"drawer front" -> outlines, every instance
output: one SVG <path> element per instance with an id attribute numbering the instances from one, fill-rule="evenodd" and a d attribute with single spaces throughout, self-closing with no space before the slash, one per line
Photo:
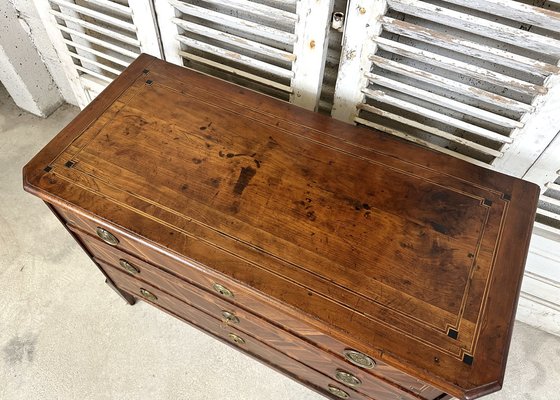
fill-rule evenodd
<path id="1" fill-rule="evenodd" d="M 402 400 L 398 397 L 382 397 L 377 393 L 372 394 L 373 398 L 359 393 L 331 379 L 274 349 L 253 336 L 239 330 L 207 314 L 201 310 L 187 304 L 146 283 L 133 279 L 103 262 L 97 261 L 108 274 L 119 288 L 195 326 L 204 331 L 224 340 L 261 361 L 273 367 L 320 392 L 330 398 L 335 399 L 341 398 L 329 393 L 329 387 L 334 387 L 345 392 L 350 397 L 344 397 L 349 399 L 366 400 L 381 399 Z"/>
<path id="2" fill-rule="evenodd" d="M 352 387 L 357 391 L 364 394 L 377 393 L 383 393 L 384 398 L 397 398 L 405 400 L 414 400 L 418 398 L 402 391 L 383 381 L 365 373 L 356 367 L 348 365 L 345 361 L 315 347 L 306 341 L 283 330 L 239 307 L 229 303 L 188 283 L 173 277 L 162 271 L 155 273 L 156 268 L 147 265 L 139 266 L 136 260 L 128 257 L 135 269 L 133 273 L 135 277 L 144 281 L 193 306 L 198 308 L 243 332 L 254 336 L 271 346 L 334 379 L 339 380 L 342 384 Z M 87 246 L 100 258 L 104 265 L 109 265 L 122 272 L 123 266 L 114 262 L 118 260 L 103 258 L 107 254 L 96 247 L 101 245 L 92 241 Z M 111 277 L 114 272 L 112 268 L 106 267 L 106 271 Z M 125 260 L 125 255 L 121 254 L 118 261 Z"/>
<path id="3" fill-rule="evenodd" d="M 111 226 L 68 211 L 57 208 L 57 210 L 68 223 L 70 228 L 87 240 L 91 236 L 84 236 L 76 227 L 82 229 L 90 235 L 95 235 L 98 227 L 105 229 L 116 237 L 119 242 L 115 245 L 103 245 L 104 250 L 102 259 L 108 258 L 107 252 L 113 255 L 112 262 L 118 264 L 117 256 L 121 250 L 135 255 L 135 262 L 143 268 L 150 268 L 149 262 L 203 288 L 213 291 L 217 288 L 224 288 L 230 291 L 233 297 L 227 297 L 227 293 L 219 295 L 224 299 L 244 307 L 269 320 L 273 320 L 284 328 L 297 334 L 302 332 L 306 339 L 324 350 L 336 353 L 342 360 L 347 369 L 355 366 L 343 359 L 344 351 L 349 349 L 347 345 L 331 337 L 326 335 L 307 323 L 291 316 L 255 295 L 254 291 L 239 284 L 226 277 L 211 270 L 205 269 L 195 262 L 184 262 L 161 252 L 138 239 L 128 233 Z M 375 369 L 361 369 L 362 373 L 374 375 L 395 383 L 427 399 L 433 399 L 440 396 L 442 392 L 375 359 L 376 365 Z"/>

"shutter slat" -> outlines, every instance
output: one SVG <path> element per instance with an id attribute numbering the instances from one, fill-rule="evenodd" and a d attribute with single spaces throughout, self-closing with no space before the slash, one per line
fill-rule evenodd
<path id="1" fill-rule="evenodd" d="M 98 57 L 103 58 L 113 63 L 121 65 L 124 67 L 130 66 L 130 62 L 112 56 L 81 44 L 65 39 L 62 40 L 68 45 L 79 49 L 94 55 Z"/>
<path id="2" fill-rule="evenodd" d="M 560 72 L 560 68 L 555 65 L 549 64 L 504 50 L 489 46 L 428 28 L 385 16 L 381 19 L 385 30 L 392 33 L 401 35 L 463 54 L 483 60 L 488 61 L 514 69 L 521 71 L 528 72 L 534 75 L 543 77 Z"/>
<path id="3" fill-rule="evenodd" d="M 526 4 L 515 1 L 507 0 L 443 0 L 445 2 L 468 7 L 475 7 L 479 10 L 491 14 L 510 19 L 527 24 L 541 27 L 549 30 L 560 31 L 560 13 L 555 11 Z"/>
<path id="4" fill-rule="evenodd" d="M 494 157 L 502 157 L 502 152 L 490 148 L 441 130 L 404 117 L 378 108 L 370 105 L 362 105 L 360 108 L 369 112 L 398 122 L 421 130 L 428 133 L 451 141 L 465 146 L 482 153 L 490 155 Z M 413 135 L 407 134 L 407 137 L 414 137 Z"/>
<path id="5" fill-rule="evenodd" d="M 203 19 L 242 31 L 250 33 L 254 35 L 280 42 L 286 44 L 292 44 L 297 40 L 294 34 L 269 27 L 265 25 L 224 14 L 219 13 L 211 10 L 174 0 L 169 0 L 169 3 L 179 11 L 188 15 Z"/>
<path id="6" fill-rule="evenodd" d="M 252 14 L 257 17 L 263 17 L 277 22 L 284 23 L 288 20 L 297 21 L 298 17 L 297 14 L 251 1 L 243 0 L 204 0 L 206 3 L 220 5 L 247 12 Z"/>
<path id="7" fill-rule="evenodd" d="M 197 24 L 177 18 L 173 18 L 172 22 L 181 28 L 185 30 L 230 44 L 242 48 L 250 50 L 256 53 L 271 57 L 278 60 L 291 62 L 296 58 L 292 53 L 263 44 L 221 31 L 217 30 Z"/>
<path id="8" fill-rule="evenodd" d="M 231 51 L 203 42 L 183 36 L 178 35 L 177 38 L 180 42 L 184 44 L 205 52 L 213 54 L 237 63 L 243 64 L 270 74 L 289 79 L 293 78 L 293 72 L 289 70 L 267 63 L 248 57 L 236 52 Z"/>
<path id="9" fill-rule="evenodd" d="M 236 75 L 240 76 L 244 78 L 250 79 L 259 83 L 278 89 L 287 93 L 291 93 L 293 89 L 289 86 L 280 84 L 280 83 L 247 72 L 230 66 L 218 63 L 213 61 L 187 52 L 181 51 L 180 50 L 179 54 L 187 59 L 207 65 L 221 70 Z"/>
<path id="10" fill-rule="evenodd" d="M 58 27 L 60 30 L 87 40 L 88 41 L 117 52 L 121 54 L 132 58 L 136 58 L 139 54 L 119 46 L 112 44 L 81 32 L 59 25 Z"/>
<path id="11" fill-rule="evenodd" d="M 512 139 L 508 137 L 481 127 L 457 119 L 405 101 L 386 94 L 380 90 L 362 89 L 365 95 L 377 101 L 409 111 L 449 125 L 501 143 L 511 143 Z M 357 106 L 363 109 L 368 106 L 364 104 Z"/>
<path id="12" fill-rule="evenodd" d="M 100 12 L 83 7 L 71 2 L 64 0 L 48 0 L 51 2 L 56 4 L 60 6 L 77 12 L 80 14 L 86 15 L 96 19 L 126 30 L 132 32 L 136 32 L 136 28 L 134 24 L 130 23 L 114 17 L 104 14 Z"/>
<path id="13" fill-rule="evenodd" d="M 113 30 L 99 26 L 95 24 L 86 21 L 69 15 L 64 14 L 54 10 L 50 10 L 50 13 L 58 18 L 75 23 L 87 29 L 89 29 L 125 43 L 135 46 L 140 46 L 140 42 L 136 39 L 122 34 Z"/>
<path id="14" fill-rule="evenodd" d="M 98 67 L 116 75 L 119 75 L 122 71 L 116 69 L 103 64 L 83 56 L 77 54 L 72 52 L 70 52 L 71 57 L 83 61 L 82 64 L 87 63 L 94 65 Z"/>
<path id="15" fill-rule="evenodd" d="M 380 37 L 374 39 L 379 47 L 384 50 L 434 66 L 452 71 L 461 73 L 465 75 L 522 93 L 533 95 L 546 93 L 547 89 L 544 87 L 530 83 L 483 68 L 434 53 Z"/>
<path id="16" fill-rule="evenodd" d="M 78 65 L 75 65 L 75 68 L 80 71 L 86 74 L 92 75 L 93 76 L 108 83 L 112 82 L 113 78 L 108 77 L 100 74 L 94 71 L 92 71 L 88 69 Z"/>
<path id="17" fill-rule="evenodd" d="M 503 96 L 486 91 L 482 89 L 459 82 L 425 71 L 378 56 L 369 56 L 373 63 L 381 68 L 424 82 L 435 85 L 439 87 L 445 87 L 447 90 L 485 102 L 506 109 L 517 112 L 528 112 L 534 109 L 532 106 Z"/>
<path id="18" fill-rule="evenodd" d="M 497 40 L 537 52 L 549 54 L 560 57 L 560 41 L 549 37 L 543 36 L 464 13 L 416 0 L 388 0 L 390 7 L 398 11 L 462 30 Z"/>
<path id="19" fill-rule="evenodd" d="M 488 168 L 488 165 L 475 159 L 462 154 L 437 145 L 428 141 L 418 138 L 409 134 L 396 129 L 392 128 L 358 117 L 354 120 L 358 123 L 393 135 L 410 141 L 421 145 L 438 151 L 469 162 L 480 166 Z"/>
<path id="20" fill-rule="evenodd" d="M 471 106 L 461 102 L 456 101 L 446 97 L 442 96 L 393 80 L 384 77 L 379 75 L 368 73 L 366 75 L 370 81 L 385 87 L 396 90 L 402 93 L 428 101 L 434 104 L 460 112 L 492 123 L 510 128 L 523 127 L 523 123 Z"/>
<path id="21" fill-rule="evenodd" d="M 132 11 L 131 8 L 109 0 L 85 0 L 87 3 L 94 4 L 101 6 L 107 9 L 107 11 L 113 12 L 117 12 L 124 15 L 128 16 L 132 15 Z"/>

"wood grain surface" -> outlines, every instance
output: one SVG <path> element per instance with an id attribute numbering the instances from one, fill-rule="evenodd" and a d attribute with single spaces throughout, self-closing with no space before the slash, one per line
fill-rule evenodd
<path id="1" fill-rule="evenodd" d="M 187 260 L 232 280 L 327 335 L 460 398 L 471 399 L 501 388 L 514 316 L 539 190 L 535 185 L 448 157 L 372 130 L 353 127 L 227 83 L 143 55 L 24 168 L 25 189 L 70 212 L 116 229 L 119 234 L 139 237 L 146 248 L 157 249 L 172 258 Z"/>

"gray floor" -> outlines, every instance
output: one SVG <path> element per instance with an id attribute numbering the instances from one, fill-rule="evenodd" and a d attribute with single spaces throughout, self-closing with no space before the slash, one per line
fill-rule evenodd
<path id="1" fill-rule="evenodd" d="M 65 105 L 45 121 L 17 109 L 0 86 L 0 399 L 170 399 L 209 400 L 219 399 L 250 400 L 316 400 L 324 398 L 178 321 L 141 302 L 133 307 L 128 306 L 104 284 L 103 278 L 41 201 L 22 191 L 21 167 L 77 114 L 76 108 Z M 515 329 L 504 390 L 486 398 L 494 400 L 503 399 L 560 399 L 560 339 L 518 322 Z"/>

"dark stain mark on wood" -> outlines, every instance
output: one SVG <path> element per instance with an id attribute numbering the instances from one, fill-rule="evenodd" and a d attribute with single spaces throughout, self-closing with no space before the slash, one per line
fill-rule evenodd
<path id="1" fill-rule="evenodd" d="M 316 216 L 314 211 L 310 211 L 306 213 L 307 218 L 311 221 L 315 221 L 316 220 Z"/>
<path id="2" fill-rule="evenodd" d="M 261 166 L 261 162 L 258 160 L 254 159 L 255 165 L 256 163 L 257 168 L 260 168 Z"/>
<path id="3" fill-rule="evenodd" d="M 202 159 L 194 158 L 192 158 L 192 162 L 195 164 L 200 164 L 204 161 Z"/>
<path id="4" fill-rule="evenodd" d="M 234 188 L 234 193 L 238 195 L 241 195 L 244 190 L 247 186 L 252 178 L 256 175 L 256 170 L 249 166 L 247 167 L 242 167 L 237 181 Z"/>
<path id="5" fill-rule="evenodd" d="M 435 230 L 440 233 L 444 234 L 448 234 L 449 230 L 444 226 L 435 222 L 430 222 L 430 224 L 433 228 Z"/>
<path id="6" fill-rule="evenodd" d="M 181 191 L 187 191 L 189 187 L 188 184 L 185 184 L 181 185 Z"/>
<path id="7" fill-rule="evenodd" d="M 222 179 L 217 177 L 215 178 L 211 178 L 210 181 L 209 180 L 211 186 L 215 188 L 219 187 L 221 180 Z"/>

